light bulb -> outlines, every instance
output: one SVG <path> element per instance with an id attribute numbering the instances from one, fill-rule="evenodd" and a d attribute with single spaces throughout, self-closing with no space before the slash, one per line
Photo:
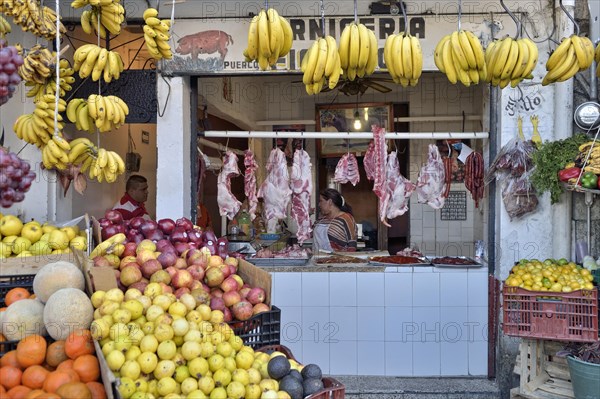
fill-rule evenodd
<path id="1" fill-rule="evenodd" d="M 354 122 L 353 126 L 355 130 L 358 130 L 362 128 L 362 126 L 361 122 L 359 118 L 356 118 L 354 121 Z"/>

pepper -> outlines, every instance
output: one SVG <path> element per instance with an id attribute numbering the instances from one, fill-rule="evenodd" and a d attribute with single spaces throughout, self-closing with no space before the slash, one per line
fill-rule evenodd
<path id="1" fill-rule="evenodd" d="M 567 182 L 569 179 L 576 178 L 580 175 L 581 171 L 581 169 L 577 167 L 569 167 L 571 168 L 566 168 L 562 170 L 558 173 L 559 180 L 563 182 Z"/>
<path id="2" fill-rule="evenodd" d="M 584 188 L 592 189 L 596 189 L 598 184 L 598 176 L 596 175 L 592 172 L 587 172 L 585 173 L 584 173 L 581 179 L 581 183 Z"/>

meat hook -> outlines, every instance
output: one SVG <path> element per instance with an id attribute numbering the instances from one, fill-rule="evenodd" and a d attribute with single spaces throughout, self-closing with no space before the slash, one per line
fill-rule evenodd
<path id="1" fill-rule="evenodd" d="M 505 6 L 504 0 L 500 0 L 500 4 L 511 18 L 512 18 L 516 25 L 516 34 L 514 37 L 515 40 L 519 38 L 521 35 L 522 22 L 512 13 L 506 5 Z"/>
<path id="2" fill-rule="evenodd" d="M 578 37 L 580 34 L 580 28 L 578 24 L 574 18 L 567 10 L 564 6 L 563 4 L 563 0 L 559 0 L 559 5 L 560 7 L 567 16 L 573 23 L 575 28 L 575 33 Z"/>

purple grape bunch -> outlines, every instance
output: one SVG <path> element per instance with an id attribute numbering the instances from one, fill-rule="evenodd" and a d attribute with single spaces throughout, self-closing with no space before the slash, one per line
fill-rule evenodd
<path id="1" fill-rule="evenodd" d="M 14 153 L 8 151 L 4 148 L 0 147 L 0 206 L 6 208 L 10 207 L 15 203 L 23 201 L 25 197 L 25 193 L 30 189 L 32 183 L 36 177 L 36 173 L 32 171 L 28 162 L 20 158 Z"/>
<path id="2" fill-rule="evenodd" d="M 6 40 L 0 38 L 0 106 L 6 103 L 12 96 L 16 89 L 16 86 L 21 82 L 21 78 L 17 71 L 19 67 L 23 64 L 23 59 L 14 46 L 8 46 Z"/>

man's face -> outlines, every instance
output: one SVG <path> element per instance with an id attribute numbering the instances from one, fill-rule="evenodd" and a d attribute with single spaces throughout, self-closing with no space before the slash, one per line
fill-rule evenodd
<path id="1" fill-rule="evenodd" d="M 129 195 L 135 200 L 142 203 L 147 201 L 148 193 L 148 183 L 144 183 L 134 187 L 130 190 Z"/>

